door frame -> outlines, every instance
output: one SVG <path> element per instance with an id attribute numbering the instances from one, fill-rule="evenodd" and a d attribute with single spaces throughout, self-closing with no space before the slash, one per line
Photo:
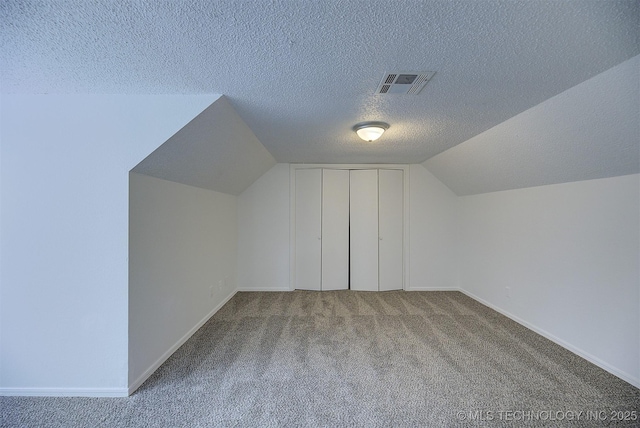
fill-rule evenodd
<path id="1" fill-rule="evenodd" d="M 295 290 L 295 243 L 296 239 L 295 232 L 296 221 L 295 216 L 295 182 L 296 170 L 301 169 L 316 169 L 321 168 L 328 169 L 351 170 L 376 169 L 391 169 L 403 171 L 403 244 L 403 284 L 402 289 L 407 290 L 410 283 L 409 278 L 410 267 L 409 263 L 410 259 L 409 254 L 410 249 L 409 210 L 410 206 L 409 195 L 409 177 L 410 165 L 406 164 L 296 164 L 292 163 L 290 166 L 290 263 L 289 288 L 291 291 Z"/>

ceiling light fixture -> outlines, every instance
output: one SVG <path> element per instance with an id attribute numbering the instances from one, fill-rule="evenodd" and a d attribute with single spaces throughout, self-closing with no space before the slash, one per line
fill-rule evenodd
<path id="1" fill-rule="evenodd" d="M 389 124 L 384 122 L 370 121 L 368 122 L 362 122 L 355 125 L 353 129 L 361 139 L 365 141 L 370 142 L 374 141 L 381 137 L 384 132 L 389 128 Z"/>

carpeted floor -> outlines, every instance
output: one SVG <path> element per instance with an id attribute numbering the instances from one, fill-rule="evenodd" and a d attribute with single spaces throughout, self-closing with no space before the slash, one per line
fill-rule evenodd
<path id="1" fill-rule="evenodd" d="M 354 426 L 378 427 L 405 426 L 640 426 L 640 390 L 458 292 L 298 292 L 238 293 L 160 368 L 135 394 L 128 398 L 64 398 L 0 397 L 2 426 L 39 427 L 79 427 Z M 613 419 L 635 419 L 616 423 Z"/>

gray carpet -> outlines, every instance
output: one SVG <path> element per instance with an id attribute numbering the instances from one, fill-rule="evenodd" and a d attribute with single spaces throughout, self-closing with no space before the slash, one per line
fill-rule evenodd
<path id="1" fill-rule="evenodd" d="M 639 426 L 638 420 L 614 423 L 612 416 L 625 416 L 624 412 L 640 412 L 640 390 L 458 292 L 297 292 L 287 293 L 238 293 L 160 368 L 135 394 L 128 398 L 62 398 L 0 397 L 2 426 L 39 427 L 116 427 L 317 426 Z"/>

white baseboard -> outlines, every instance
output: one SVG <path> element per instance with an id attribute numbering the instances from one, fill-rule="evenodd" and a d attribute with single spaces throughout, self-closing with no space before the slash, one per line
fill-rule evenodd
<path id="1" fill-rule="evenodd" d="M 457 289 L 462 293 L 484 305 L 496 311 L 557 344 L 579 356 L 599 367 L 634 386 L 640 389 L 640 379 L 614 367 L 589 353 L 557 337 L 543 329 L 539 328 L 534 325 L 487 301 L 463 289 Z"/>
<path id="2" fill-rule="evenodd" d="M 240 292 L 275 292 L 296 291 L 286 287 L 278 287 L 274 288 L 270 287 L 251 287 L 253 288 L 246 287 L 242 287 L 237 290 Z M 404 291 L 461 291 L 457 288 L 447 287 L 410 287 Z"/>
<path id="3" fill-rule="evenodd" d="M 125 397 L 129 396 L 127 388 L 0 388 L 0 396 L 11 396 L 62 397 Z"/>
<path id="4" fill-rule="evenodd" d="M 253 287 L 251 288 L 247 287 L 243 287 L 238 289 L 239 292 L 276 292 L 293 291 L 286 287 L 278 287 L 274 288 L 266 287 Z"/>
<path id="5" fill-rule="evenodd" d="M 206 315 L 193 327 L 172 346 L 157 360 L 132 383 L 129 386 L 126 395 L 130 395 L 134 392 L 180 347 L 200 328 L 238 292 L 238 290 L 234 290 L 220 303 L 211 311 Z"/>

